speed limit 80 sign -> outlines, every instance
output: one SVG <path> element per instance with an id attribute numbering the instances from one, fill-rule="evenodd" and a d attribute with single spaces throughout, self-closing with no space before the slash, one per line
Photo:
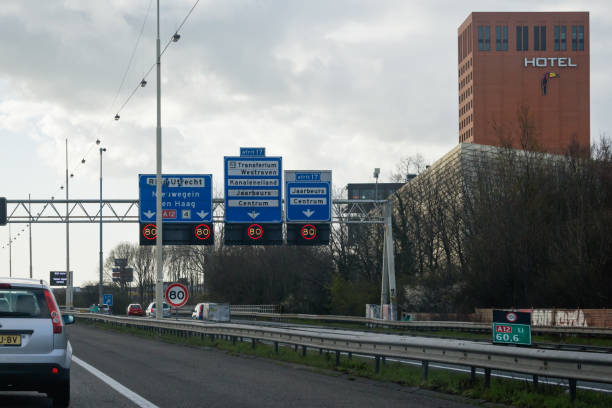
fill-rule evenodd
<path id="1" fill-rule="evenodd" d="M 187 301 L 189 296 L 187 287 L 179 283 L 171 283 L 168 287 L 165 293 L 165 298 L 168 304 L 172 307 L 180 307 L 184 305 Z"/>

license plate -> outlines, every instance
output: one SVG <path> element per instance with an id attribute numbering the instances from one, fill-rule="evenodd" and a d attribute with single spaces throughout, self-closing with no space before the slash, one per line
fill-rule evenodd
<path id="1" fill-rule="evenodd" d="M 0 346 L 20 346 L 21 344 L 21 336 L 19 335 L 0 335 Z"/>

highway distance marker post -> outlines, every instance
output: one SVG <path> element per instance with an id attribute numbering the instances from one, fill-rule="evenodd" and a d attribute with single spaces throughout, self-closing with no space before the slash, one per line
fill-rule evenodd
<path id="1" fill-rule="evenodd" d="M 494 310 L 492 328 L 493 343 L 531 345 L 531 313 L 525 312 L 519 312 L 499 310 Z"/>

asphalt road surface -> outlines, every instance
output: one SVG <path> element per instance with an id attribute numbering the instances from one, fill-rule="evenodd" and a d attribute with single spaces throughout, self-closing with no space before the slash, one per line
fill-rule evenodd
<path id="1" fill-rule="evenodd" d="M 76 324 L 68 328 L 74 354 L 71 379 L 72 397 L 71 407 L 272 407 L 388 407 L 457 408 L 474 406 L 447 396 L 423 390 L 362 379 L 354 379 L 335 373 L 324 374 L 306 367 L 246 356 L 236 356 L 211 348 L 194 348 L 126 335 Z M 0 393 L 0 406 L 31 407 L 51 407 L 51 400 L 41 394 L 31 393 Z"/>

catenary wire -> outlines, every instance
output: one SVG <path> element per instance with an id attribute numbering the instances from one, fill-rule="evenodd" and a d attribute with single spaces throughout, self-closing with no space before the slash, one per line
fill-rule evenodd
<path id="1" fill-rule="evenodd" d="M 160 53 L 160 59 L 173 41 L 174 35 L 178 33 L 187 21 L 190 16 L 198 4 L 200 0 L 196 0 L 194 4 L 185 17 L 175 32 L 168 40 L 162 51 Z M 117 111 L 116 115 L 118 115 L 125 107 L 129 102 L 133 96 L 138 90 L 141 86 L 139 82 L 125 101 Z M 143 79 L 146 79 L 156 65 L 154 62 L 149 69 L 143 77 Z"/>

